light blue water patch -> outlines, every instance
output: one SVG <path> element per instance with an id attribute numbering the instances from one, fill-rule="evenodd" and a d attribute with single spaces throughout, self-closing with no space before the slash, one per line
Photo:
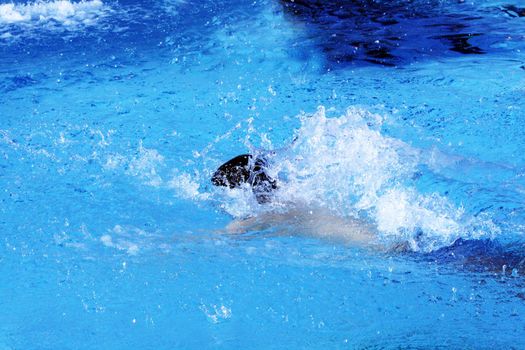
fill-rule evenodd
<path id="1" fill-rule="evenodd" d="M 0 3 L 0 283 L 0 349 L 179 348 L 317 348 L 384 349 L 493 348 L 520 349 L 525 330 L 524 239 L 524 137 L 521 129 L 525 83 L 523 32 L 525 11 L 519 2 L 483 1 L 363 1 L 324 4 L 313 1 L 202 2 L 172 1 L 96 1 L 56 1 Z M 238 154 L 274 150 L 272 170 L 281 185 L 271 204 L 258 205 L 250 191 L 214 188 L 209 179 L 218 166 Z M 226 234 L 228 224 L 240 219 L 277 217 L 297 203 L 304 205 L 301 220 L 268 223 L 241 235 Z M 375 232 L 371 243 L 357 246 L 337 226 L 354 218 Z"/>

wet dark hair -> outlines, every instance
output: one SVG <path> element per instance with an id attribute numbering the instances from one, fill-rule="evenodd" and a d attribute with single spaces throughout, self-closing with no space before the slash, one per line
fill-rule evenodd
<path id="1" fill-rule="evenodd" d="M 211 181 L 215 186 L 223 186 L 231 188 L 236 188 L 240 187 L 244 184 L 249 184 L 259 204 L 270 202 L 271 197 L 271 192 L 277 189 L 277 182 L 267 174 L 268 163 L 264 157 L 255 157 L 249 154 L 244 154 L 235 157 L 220 166 L 213 174 Z"/>

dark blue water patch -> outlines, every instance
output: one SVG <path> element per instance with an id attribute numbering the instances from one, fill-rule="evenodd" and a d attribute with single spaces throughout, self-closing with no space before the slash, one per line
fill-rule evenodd
<path id="1" fill-rule="evenodd" d="M 323 2 L 315 0 L 277 0 L 290 20 L 306 23 L 306 31 L 331 68 L 343 67 L 352 64 L 377 64 L 387 66 L 399 66 L 426 59 L 459 55 L 479 55 L 496 50 L 493 44 L 503 42 L 507 45 L 509 35 L 518 38 L 521 32 L 515 32 L 519 26 L 509 26 L 507 22 L 518 20 L 524 9 L 514 5 L 495 7 L 478 11 L 471 5 L 454 5 L 433 1 L 377 1 L 365 0 L 346 2 Z M 173 9 L 157 3 L 147 7 L 140 2 L 127 0 L 119 2 L 104 2 L 111 10 L 95 24 L 87 27 L 71 27 L 53 20 L 44 24 L 34 21 L 23 25 L 15 24 L 0 24 L 0 55 L 9 63 L 43 58 L 60 53 L 64 60 L 76 59 L 85 61 L 87 57 L 105 57 L 113 54 L 121 58 L 128 55 L 130 61 L 139 60 L 142 55 L 163 54 L 170 57 L 179 56 L 201 55 L 214 50 L 213 34 L 218 30 L 244 20 L 256 20 L 261 10 L 274 4 L 271 0 L 247 4 L 233 0 L 221 2 L 214 1 L 192 4 L 177 2 Z M 309 47 L 302 47 L 305 51 L 303 59 L 308 60 L 312 55 Z M 301 57 L 300 50 L 295 48 L 289 53 Z"/>
<path id="2" fill-rule="evenodd" d="M 505 5 L 503 6 L 502 7 L 502 11 L 508 15 L 512 17 L 525 17 L 525 7 L 520 7 L 513 5 Z"/>
<path id="3" fill-rule="evenodd" d="M 517 14 L 522 12 L 513 6 L 501 8 L 478 9 L 469 5 L 455 5 L 434 1 L 381 1 L 363 0 L 346 2 L 340 1 L 327 2 L 315 0 L 279 0 L 289 20 L 304 23 L 310 36 L 316 40 L 318 48 L 324 55 L 329 68 L 343 68 L 349 65 L 375 64 L 386 66 L 400 66 L 424 60 L 461 55 L 480 55 L 495 51 L 494 43 L 503 42 L 506 36 L 511 35 L 513 30 L 503 24 L 504 14 L 509 12 Z"/>
<path id="4" fill-rule="evenodd" d="M 483 54 L 486 52 L 479 47 L 472 45 L 469 41 L 470 39 L 481 35 L 479 34 L 473 34 L 467 33 L 469 34 L 456 34 L 440 35 L 433 37 L 434 39 L 447 40 L 450 45 L 449 50 L 463 54 Z"/>
<path id="5" fill-rule="evenodd" d="M 501 243 L 496 240 L 485 239 L 483 240 L 470 240 L 458 239 L 454 244 L 423 256 L 423 260 L 435 262 L 439 264 L 451 264 L 467 271 L 500 275 L 506 277 L 515 277 L 524 276 L 525 272 L 525 244 L 515 243 L 509 246 Z"/>
<path id="6" fill-rule="evenodd" d="M 42 73 L 38 74 L 31 74 L 27 73 L 29 74 L 13 75 L 3 78 L 0 82 L 0 92 L 9 92 L 28 87 L 36 85 L 42 80 L 46 79 L 46 75 Z"/>

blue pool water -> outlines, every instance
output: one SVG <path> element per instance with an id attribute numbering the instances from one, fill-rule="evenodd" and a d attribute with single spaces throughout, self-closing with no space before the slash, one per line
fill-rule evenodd
<path id="1" fill-rule="evenodd" d="M 518 0 L 374 0 L 338 1 L 295 0 L 220 1 L 156 0 L 151 2 L 99 0 L 78 1 L 0 2 L 0 349 L 208 349 L 525 349 L 525 102 L 525 4 Z M 273 203 L 258 205 L 249 190 L 213 188 L 209 177 L 219 165 L 237 154 L 275 149 L 274 173 L 282 184 Z M 330 213 L 315 218 L 323 224 L 353 218 L 374 228 L 374 242 L 357 246 L 325 226 L 313 234 L 306 225 L 276 224 L 242 234 L 223 234 L 232 221 L 281 213 L 288 203 L 303 203 L 309 214 Z"/>

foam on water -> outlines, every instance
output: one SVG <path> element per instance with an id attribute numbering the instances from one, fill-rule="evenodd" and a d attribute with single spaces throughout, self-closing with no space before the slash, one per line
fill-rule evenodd
<path id="1" fill-rule="evenodd" d="M 418 173 L 423 165 L 428 169 L 434 160 L 427 157 L 427 152 L 416 148 L 398 139 L 386 136 L 380 131 L 385 118 L 362 109 L 352 108 L 340 117 L 327 117 L 325 109 L 321 107 L 314 115 L 300 115 L 301 126 L 295 133 L 294 142 L 286 149 L 269 154 L 272 165 L 269 170 L 272 176 L 279 179 L 280 187 L 272 204 L 258 205 L 248 189 L 222 189 L 215 190 L 223 195 L 221 208 L 237 219 L 274 211 L 283 211 L 292 203 L 306 208 L 328 210 L 338 217 L 356 218 L 372 224 L 377 228 L 379 234 L 378 241 L 391 244 L 405 243 L 414 251 L 431 251 L 450 245 L 460 238 L 471 239 L 492 237 L 500 231 L 488 217 L 475 217 L 466 212 L 460 203 L 454 203 L 446 197 L 435 192 L 421 193 L 417 188 Z M 192 181 L 189 190 L 194 198 L 198 198 L 199 190 Z"/>
<path id="2" fill-rule="evenodd" d="M 127 173 L 131 175 L 136 176 L 144 180 L 146 184 L 156 187 L 161 185 L 163 181 L 157 171 L 158 167 L 163 164 L 164 158 L 157 150 L 153 149 L 144 148 L 140 142 L 138 155 L 134 157 L 129 161 L 128 166 Z"/>
<path id="3" fill-rule="evenodd" d="M 0 25 L 18 24 L 18 25 L 41 24 L 47 23 L 52 21 L 61 25 L 70 27 L 82 25 L 90 25 L 106 15 L 110 9 L 109 7 L 99 0 L 92 0 L 76 2 L 72 2 L 68 0 L 50 1 L 49 2 L 41 1 L 25 4 L 4 3 L 0 5 Z"/>

